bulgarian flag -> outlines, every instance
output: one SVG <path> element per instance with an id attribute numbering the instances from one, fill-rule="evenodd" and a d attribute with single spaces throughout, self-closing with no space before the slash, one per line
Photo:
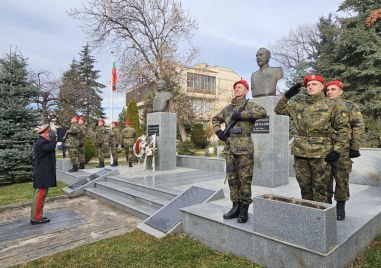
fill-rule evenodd
<path id="1" fill-rule="evenodd" d="M 111 85 L 112 91 L 115 91 L 116 89 L 117 78 L 116 65 L 114 60 L 112 63 L 112 70 Z"/>

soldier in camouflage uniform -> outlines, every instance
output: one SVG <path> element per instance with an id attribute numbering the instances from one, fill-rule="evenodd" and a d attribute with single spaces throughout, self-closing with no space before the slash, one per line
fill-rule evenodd
<path id="1" fill-rule="evenodd" d="M 78 121 L 78 125 L 80 129 L 79 140 L 78 154 L 79 156 L 79 169 L 85 169 L 85 146 L 86 130 L 86 126 L 84 125 L 85 119 L 84 117 L 79 117 Z"/>
<path id="2" fill-rule="evenodd" d="M 103 119 L 99 119 L 98 122 L 96 129 L 95 138 L 95 143 L 97 151 L 98 158 L 99 160 L 99 165 L 95 167 L 97 168 L 103 168 L 104 166 L 104 157 L 103 146 L 105 135 L 105 130 L 104 125 L 105 121 Z"/>
<path id="3" fill-rule="evenodd" d="M 324 78 L 317 75 L 309 75 L 304 80 L 304 85 L 307 89 L 307 98 L 288 104 L 288 100 L 299 92 L 301 87 L 300 83 L 293 86 L 281 97 L 275 108 L 275 113 L 279 115 L 286 115 L 292 118 L 297 133 L 292 144 L 291 152 L 294 156 L 296 178 L 301 189 L 301 194 L 303 199 L 318 201 L 319 202 L 332 203 L 331 196 L 332 183 L 331 176 L 331 168 L 330 163 L 339 161 L 341 149 L 349 142 L 349 127 L 346 108 L 338 103 L 328 99 L 324 96 Z"/>
<path id="4" fill-rule="evenodd" d="M 352 169 L 352 162 L 351 158 L 355 158 L 361 156 L 359 151 L 364 132 L 364 124 L 362 114 L 358 106 L 350 101 L 345 100 L 341 97 L 344 92 L 344 85 L 341 81 L 335 80 L 336 81 L 331 81 L 326 84 L 326 94 L 328 98 L 334 100 L 347 108 L 348 119 L 350 126 L 350 142 L 345 147 L 341 148 L 341 155 L 338 161 L 331 164 L 332 174 L 336 181 L 335 188 L 335 193 L 334 197 L 337 202 L 336 206 L 337 210 L 337 220 L 341 221 L 345 219 L 345 203 L 349 198 L 349 175 Z"/>
<path id="5" fill-rule="evenodd" d="M 136 136 L 136 131 L 133 127 L 129 126 L 132 124 L 128 121 L 126 121 L 125 124 L 126 127 L 122 130 L 121 134 L 122 142 L 122 146 L 124 147 L 126 159 L 129 165 L 129 167 L 132 167 L 132 163 L 134 155 L 133 152 L 133 146 L 135 142 Z"/>
<path id="6" fill-rule="evenodd" d="M 111 126 L 110 139 L 109 143 L 112 156 L 113 160 L 113 163 L 109 166 L 118 166 L 118 147 L 120 143 L 120 133 L 118 128 L 117 127 L 118 122 L 115 122 L 115 121 L 111 123 Z"/>
<path id="7" fill-rule="evenodd" d="M 80 128 L 78 124 L 78 117 L 74 115 L 71 119 L 71 127 L 67 130 L 65 135 L 64 138 L 67 149 L 71 163 L 73 167 L 68 171 L 71 172 L 77 172 L 78 170 L 79 157 L 78 153 L 79 141 L 80 132 L 81 132 Z"/>
<path id="8" fill-rule="evenodd" d="M 229 105 L 222 109 L 222 111 L 212 118 L 213 129 L 220 140 L 226 141 L 225 152 L 227 177 L 230 190 L 230 198 L 233 204 L 232 210 L 223 215 L 223 219 L 230 219 L 237 218 L 238 223 L 245 223 L 248 219 L 248 206 L 252 203 L 251 194 L 251 183 L 253 174 L 254 158 L 254 148 L 251 136 L 251 133 L 256 119 L 264 118 L 267 114 L 264 108 L 252 102 L 246 102 L 245 97 L 249 90 L 249 85 L 244 79 L 236 82 L 233 86 L 235 97 Z M 225 133 L 221 130 L 221 124 L 224 123 L 226 127 L 232 120 L 236 120 L 236 123 L 226 137 Z M 242 112 L 237 111 L 244 106 Z"/>

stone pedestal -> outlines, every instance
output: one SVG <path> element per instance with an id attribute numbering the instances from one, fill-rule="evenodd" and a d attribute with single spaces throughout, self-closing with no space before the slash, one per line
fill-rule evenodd
<path id="1" fill-rule="evenodd" d="M 176 169 L 176 114 L 167 112 L 156 112 L 147 114 L 147 135 L 152 135 L 156 133 L 157 138 L 156 142 L 156 146 L 158 150 L 155 159 L 155 169 L 160 171 L 165 170 L 171 170 Z M 153 166 L 147 165 L 147 169 L 152 169 Z"/>
<path id="2" fill-rule="evenodd" d="M 265 133 L 267 129 L 261 133 L 253 133 L 252 136 L 255 151 L 254 158 L 254 164 L 253 185 L 268 187 L 275 187 L 288 184 L 289 158 L 289 117 L 277 115 L 274 113 L 274 109 L 280 97 L 276 96 L 267 96 L 265 97 L 261 97 L 250 100 L 266 109 L 268 117 L 268 133 Z"/>

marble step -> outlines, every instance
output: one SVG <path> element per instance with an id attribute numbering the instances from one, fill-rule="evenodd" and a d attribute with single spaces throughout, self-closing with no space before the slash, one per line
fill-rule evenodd
<path id="1" fill-rule="evenodd" d="M 158 210 L 150 206 L 144 204 L 138 201 L 125 198 L 119 195 L 111 193 L 103 189 L 94 187 L 95 188 L 89 188 L 85 189 L 85 194 L 91 197 L 96 198 L 110 205 L 143 219 L 147 218 Z"/>
<path id="2" fill-rule="evenodd" d="M 169 203 L 174 197 L 170 199 L 164 198 L 159 195 L 156 195 L 153 191 L 152 193 L 148 193 L 135 189 L 129 187 L 129 185 L 125 185 L 117 184 L 112 181 L 101 181 L 95 183 L 95 188 L 98 188 L 110 194 L 119 196 L 127 200 L 135 201 L 142 204 L 149 206 L 153 208 L 158 209 L 165 205 Z"/>

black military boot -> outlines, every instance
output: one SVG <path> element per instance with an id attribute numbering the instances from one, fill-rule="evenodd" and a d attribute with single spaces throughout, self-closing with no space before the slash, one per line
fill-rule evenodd
<path id="1" fill-rule="evenodd" d="M 98 168 L 104 168 L 105 166 L 104 167 L 104 162 L 99 162 L 99 165 L 95 167 Z"/>
<path id="2" fill-rule="evenodd" d="M 249 204 L 245 204 L 241 203 L 240 208 L 239 215 L 237 221 L 239 223 L 243 223 L 247 222 L 248 218 L 248 212 Z"/>
<path id="3" fill-rule="evenodd" d="M 80 163 L 79 168 L 80 169 L 85 169 L 84 163 Z"/>
<path id="4" fill-rule="evenodd" d="M 118 160 L 114 160 L 112 164 L 110 166 L 114 167 L 117 166 L 118 166 Z"/>
<path id="5" fill-rule="evenodd" d="M 68 170 L 68 172 L 77 172 L 78 170 L 78 165 L 73 165 L 72 169 Z"/>
<path id="6" fill-rule="evenodd" d="M 230 219 L 237 218 L 239 214 L 240 210 L 240 202 L 236 201 L 237 202 L 233 202 L 233 205 L 232 209 L 225 214 L 223 216 L 224 219 Z"/>
<path id="7" fill-rule="evenodd" d="M 129 167 L 132 167 L 132 162 L 129 162 Z"/>
<path id="8" fill-rule="evenodd" d="M 347 201 L 337 201 L 336 207 L 337 211 L 337 220 L 339 221 L 343 221 L 345 218 L 345 202 Z"/>

